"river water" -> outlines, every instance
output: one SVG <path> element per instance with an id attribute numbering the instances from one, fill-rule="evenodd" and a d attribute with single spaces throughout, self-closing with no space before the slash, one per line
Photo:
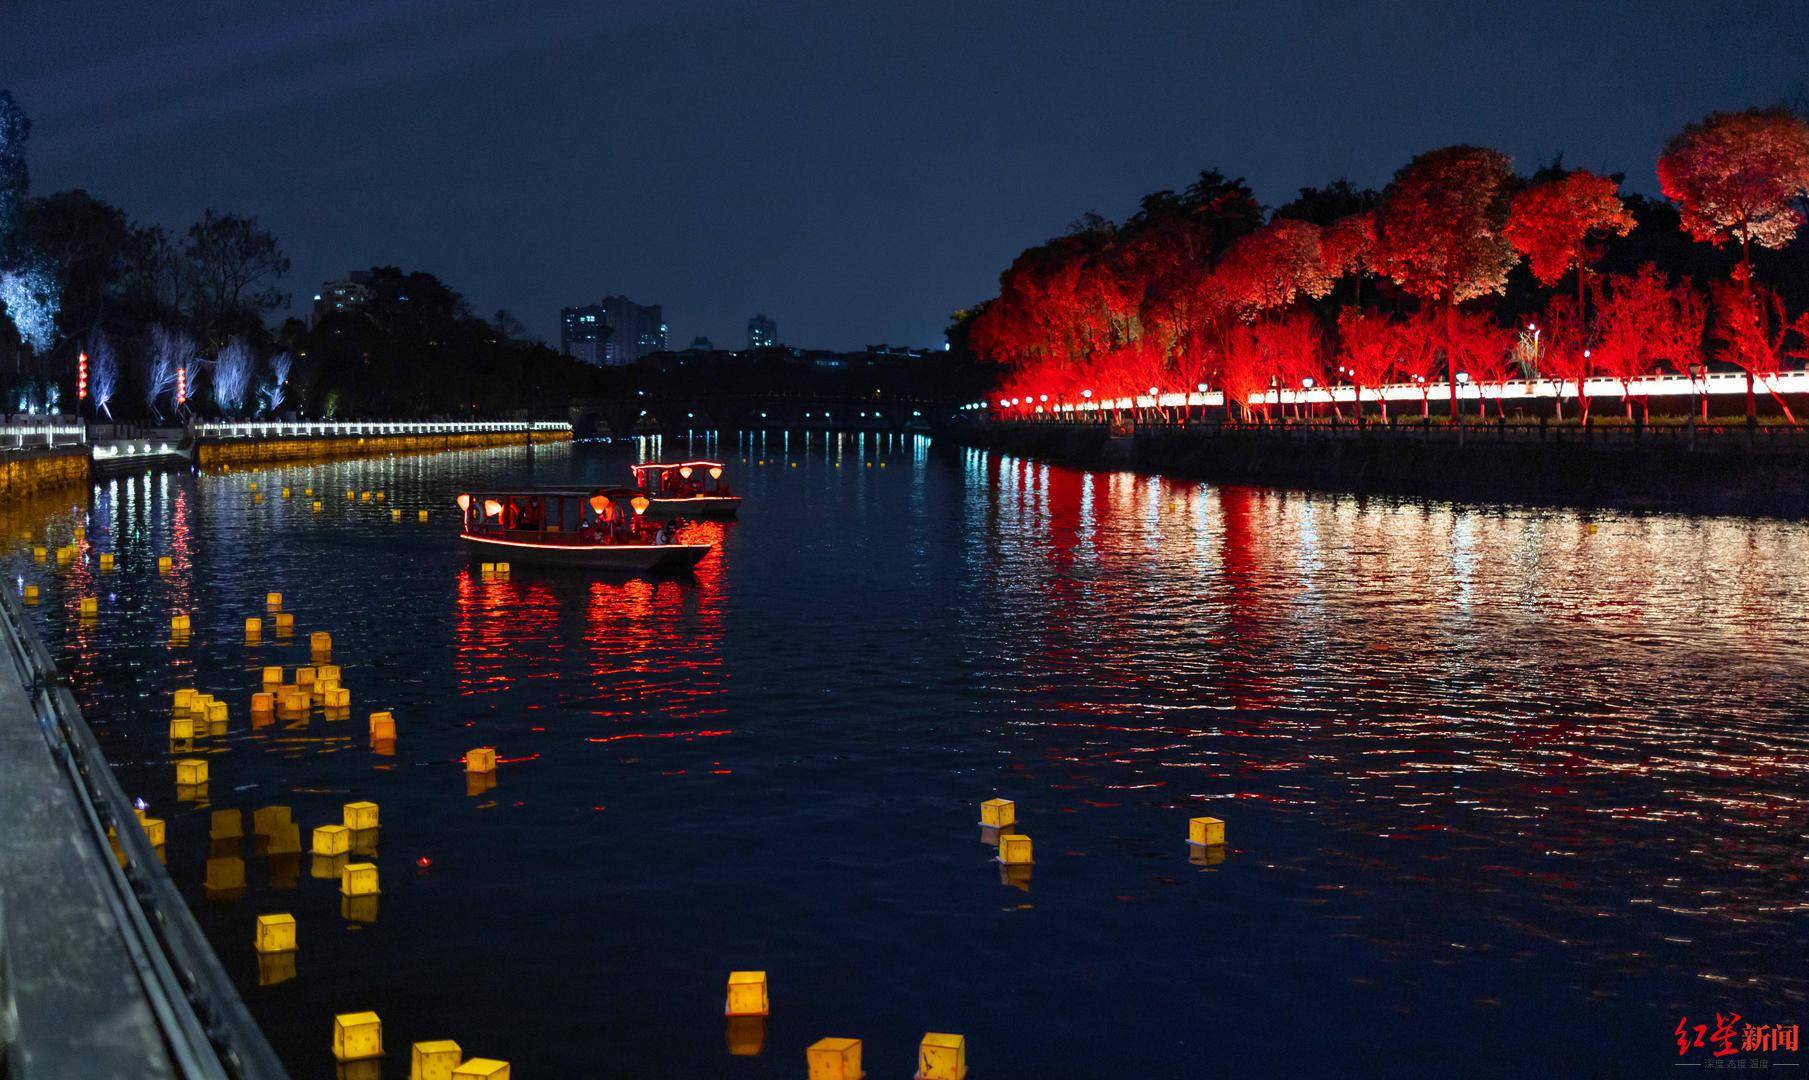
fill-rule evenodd
<path id="1" fill-rule="evenodd" d="M 827 1034 L 862 1037 L 870 1076 L 908 1077 L 924 1031 L 965 1033 L 974 1079 L 1244 1075 L 1652 1075 L 1678 1061 L 1675 1028 L 1738 1012 L 1742 1023 L 1801 1023 L 1809 990 L 1809 731 L 1805 730 L 1808 528 L 1794 523 L 1486 508 L 1220 487 L 1056 467 L 906 437 L 553 446 L 103 482 L 85 509 L 41 501 L 5 510 L 9 578 L 43 585 L 37 615 L 125 787 L 168 821 L 167 865 L 295 1076 L 330 1076 L 332 1015 L 371 1008 L 384 1018 L 388 1077 L 406 1076 L 409 1042 L 448 1037 L 529 1077 L 799 1077 L 807 1044 Z M 468 485 L 619 483 L 638 456 L 718 454 L 748 501 L 738 522 L 689 529 L 720 546 L 689 579 L 612 581 L 518 566 L 508 580 L 483 580 L 455 537 L 454 495 Z M 272 854 L 266 840 L 209 840 L 210 811 L 283 805 L 307 837 L 355 798 L 380 804 L 376 910 L 349 909 L 307 855 Z M 351 720 L 254 721 L 247 706 L 263 665 L 306 665 L 312 630 L 328 630 L 352 697 Z M 1010 797 L 1037 859 L 1027 879 L 1003 876 L 977 825 L 980 801 Z M 171 751 L 168 700 L 190 685 L 229 702 L 227 730 Z M 768 971 L 773 1012 L 761 1033 L 725 1026 L 723 982 L 735 968 Z M 59 572 L 18 549 L 21 527 L 63 535 L 86 509 L 88 562 Z M 256 914 L 293 912 L 301 935 L 292 978 L 251 949 Z M 298 633 L 247 644 L 242 626 L 280 590 Z M 1187 818 L 1206 814 L 1228 823 L 1223 857 L 1189 856 Z M 491 791 L 469 787 L 459 757 L 483 745 L 503 759 Z M 371 749 L 365 716 L 390 709 L 401 734 L 391 754 Z M 177 791 L 172 759 L 208 759 L 207 792 Z M 173 644 L 168 619 L 191 612 L 192 638 Z M 75 617 L 81 595 L 100 596 L 94 620 Z M 121 568 L 101 574 L 92 555 L 116 550 Z"/>

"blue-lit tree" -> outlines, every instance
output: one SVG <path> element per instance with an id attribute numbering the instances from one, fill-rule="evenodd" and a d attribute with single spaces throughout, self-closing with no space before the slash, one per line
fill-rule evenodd
<path id="1" fill-rule="evenodd" d="M 255 361 L 255 356 L 251 346 L 241 337 L 233 337 L 220 351 L 214 362 L 212 380 L 212 395 L 223 416 L 235 416 L 244 405 L 250 388 Z"/>
<path id="2" fill-rule="evenodd" d="M 293 366 L 293 357 L 286 351 L 271 358 L 269 365 L 270 371 L 270 381 L 261 391 L 265 401 L 265 410 L 274 415 L 279 411 L 286 397 L 288 379 Z"/>
<path id="3" fill-rule="evenodd" d="M 143 383 L 145 405 L 153 416 L 162 416 L 158 403 L 166 396 L 173 393 L 177 379 L 177 371 L 186 368 L 195 352 L 194 340 L 181 330 L 159 325 L 152 328 L 148 347 L 144 353 Z"/>
<path id="4" fill-rule="evenodd" d="M 94 405 L 95 412 L 111 419 L 110 402 L 117 388 L 119 372 L 118 355 L 111 341 L 103 332 L 96 330 L 91 336 L 89 350 L 89 392 Z"/>

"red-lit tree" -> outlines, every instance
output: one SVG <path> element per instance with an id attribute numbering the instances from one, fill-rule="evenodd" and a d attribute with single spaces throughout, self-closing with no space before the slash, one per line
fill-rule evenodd
<path id="1" fill-rule="evenodd" d="M 1402 328 L 1397 321 L 1379 313 L 1361 311 L 1353 307 L 1342 310 L 1338 317 L 1339 359 L 1356 387 L 1356 415 L 1362 415 L 1362 394 L 1365 387 L 1379 388 L 1396 377 L 1397 360 L 1401 350 Z M 1387 419 L 1387 402 L 1378 396 L 1380 416 Z"/>
<path id="2" fill-rule="evenodd" d="M 1501 233 L 1506 224 L 1513 178 L 1508 157 L 1496 150 L 1467 146 L 1453 146 L 1419 155 L 1395 174 L 1375 212 L 1376 242 L 1375 266 L 1409 293 L 1444 308 L 1449 339 L 1458 303 L 1503 290 L 1507 275 L 1519 256 Z M 1453 422 L 1457 415 L 1455 372 L 1447 349 L 1447 366 Z"/>
<path id="3" fill-rule="evenodd" d="M 1404 380 L 1419 385 L 1422 393 L 1422 417 L 1429 417 L 1429 384 L 1447 370 L 1445 351 L 1447 330 L 1442 312 L 1423 306 L 1419 311 L 1399 321 L 1399 348 L 1396 359 L 1396 369 Z"/>
<path id="4" fill-rule="evenodd" d="M 1719 245 L 1731 237 L 1739 243 L 1741 255 L 1738 279 L 1751 281 L 1750 245 L 1779 248 L 1789 243 L 1805 219 L 1796 201 L 1809 196 L 1809 124 L 1785 108 L 1754 109 L 1736 113 L 1717 113 L 1690 125 L 1669 141 L 1658 159 L 1657 171 L 1663 193 L 1679 205 L 1683 224 L 1697 240 Z"/>
<path id="5" fill-rule="evenodd" d="M 1514 337 L 1513 332 L 1500 326 L 1491 314 L 1475 311 L 1452 312 L 1447 321 L 1448 366 L 1456 371 L 1465 373 L 1478 388 L 1480 414 L 1486 416 L 1487 397 L 1482 391 L 1489 386 L 1500 387 L 1515 371 L 1511 358 Z M 1505 415 L 1498 395 L 1497 412 Z"/>
<path id="6" fill-rule="evenodd" d="M 1531 271 L 1540 283 L 1550 288 L 1572 270 L 1576 271 L 1578 304 L 1586 309 L 1585 283 L 1591 267 L 1601 256 L 1599 242 L 1610 235 L 1626 236 L 1636 224 L 1618 194 L 1618 181 L 1579 169 L 1556 178 L 1533 184 L 1514 195 L 1504 235 L 1528 260 Z"/>
<path id="7" fill-rule="evenodd" d="M 1630 381 L 1657 373 L 1662 365 L 1687 375 L 1698 362 L 1706 310 L 1700 294 L 1686 284 L 1675 284 L 1648 262 L 1632 275 L 1615 275 L 1606 282 L 1597 325 L 1596 366 L 1600 373 L 1621 383 L 1626 414 L 1631 419 Z M 1642 408 L 1649 412 L 1649 402 L 1642 400 Z"/>
<path id="8" fill-rule="evenodd" d="M 1576 386 L 1580 419 L 1587 421 L 1590 405 L 1586 381 L 1596 374 L 1593 355 L 1596 343 L 1593 324 L 1583 315 L 1583 307 L 1577 299 L 1566 294 L 1556 294 L 1547 303 L 1541 322 L 1543 353 L 1539 361 L 1539 373 L 1557 383 L 1555 406 L 1558 418 L 1562 419 L 1562 392 L 1566 382 Z"/>
<path id="9" fill-rule="evenodd" d="M 1371 269 L 1376 243 L 1375 220 L 1373 211 L 1363 211 L 1340 218 L 1324 229 L 1320 237 L 1321 259 L 1326 272 L 1334 282 L 1349 273 L 1355 280 L 1354 305 L 1361 308 L 1362 300 L 1361 288 L 1363 275 Z"/>
<path id="10" fill-rule="evenodd" d="M 1790 329 L 1782 300 L 1774 291 L 1747 281 L 1734 283 L 1714 283 L 1712 288 L 1715 315 L 1712 336 L 1721 345 L 1720 358 L 1741 368 L 1747 376 L 1747 399 L 1749 420 L 1756 414 L 1754 382 L 1761 378 L 1788 421 L 1794 423 L 1794 416 L 1770 378 L 1781 369 Z"/>
<path id="11" fill-rule="evenodd" d="M 1321 256 L 1319 227 L 1304 221 L 1280 218 L 1233 243 L 1211 272 L 1208 286 L 1236 316 L 1249 321 L 1262 313 L 1285 309 L 1303 295 L 1318 300 L 1330 291 L 1335 276 L 1328 273 Z"/>

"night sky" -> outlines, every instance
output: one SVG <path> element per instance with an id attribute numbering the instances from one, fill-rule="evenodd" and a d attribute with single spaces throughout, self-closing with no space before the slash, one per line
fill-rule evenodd
<path id="1" fill-rule="evenodd" d="M 664 305 L 675 347 L 698 335 L 740 348 L 750 313 L 770 313 L 787 343 L 840 348 L 879 342 L 938 345 L 948 312 L 995 292 L 997 274 L 1021 248 L 1055 234 L 1087 208 L 1121 220 L 1145 191 L 1183 186 L 1205 166 L 1245 176 L 1268 204 L 1340 175 L 1377 187 L 1414 152 L 1459 141 L 1498 146 L 1525 172 L 1562 150 L 1567 164 L 1626 173 L 1630 190 L 1655 191 L 1652 160 L 1668 135 L 1707 112 L 1792 98 L 1809 78 L 1809 2 L 1399 3 L 1068 2 L 754 3 L 444 0 L 189 3 L 8 0 L 0 4 L 0 79 L 35 121 L 30 153 L 35 193 L 82 186 L 140 218 L 181 229 L 209 206 L 256 215 L 279 235 L 292 259 L 297 314 L 321 279 L 389 262 L 441 275 L 485 315 L 506 306 L 537 335 L 556 340 L 558 308 L 617 292 Z"/>

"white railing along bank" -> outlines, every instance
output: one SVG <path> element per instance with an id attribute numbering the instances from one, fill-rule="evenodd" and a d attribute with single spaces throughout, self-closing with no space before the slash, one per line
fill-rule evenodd
<path id="1" fill-rule="evenodd" d="M 1742 372 L 1716 372 L 1693 378 L 1681 375 L 1649 375 L 1622 380 L 1600 376 L 1583 380 L 1588 397 L 1680 397 L 1746 394 L 1748 377 Z M 1139 408 L 1223 407 L 1224 392 L 1210 390 L 1202 392 L 1173 392 L 1077 402 L 1023 398 L 982 402 L 969 407 L 1020 415 L 1088 413 Z M 1557 399 L 1576 400 L 1578 393 L 1575 380 L 1525 379 L 1485 384 L 1459 381 L 1456 395 L 1459 401 Z M 1271 389 L 1251 398 L 1251 405 L 1351 403 L 1359 399 L 1356 386 Z M 1450 383 L 1444 381 L 1361 388 L 1363 402 L 1438 402 L 1451 400 Z M 1809 393 L 1809 369 L 1755 377 L 1753 389 L 1757 393 Z"/>
<path id="2" fill-rule="evenodd" d="M 470 434 L 571 430 L 570 423 L 550 421 L 516 422 L 479 422 L 433 421 L 423 422 L 379 421 L 251 422 L 206 422 L 194 424 L 190 429 L 195 437 L 213 439 L 256 438 L 302 438 L 364 436 Z"/>
<path id="3" fill-rule="evenodd" d="M 86 425 L 78 423 L 62 423 L 50 421 L 11 421 L 0 423 L 0 448 L 24 449 L 30 447 L 53 447 L 59 445 L 81 445 L 87 441 Z"/>

